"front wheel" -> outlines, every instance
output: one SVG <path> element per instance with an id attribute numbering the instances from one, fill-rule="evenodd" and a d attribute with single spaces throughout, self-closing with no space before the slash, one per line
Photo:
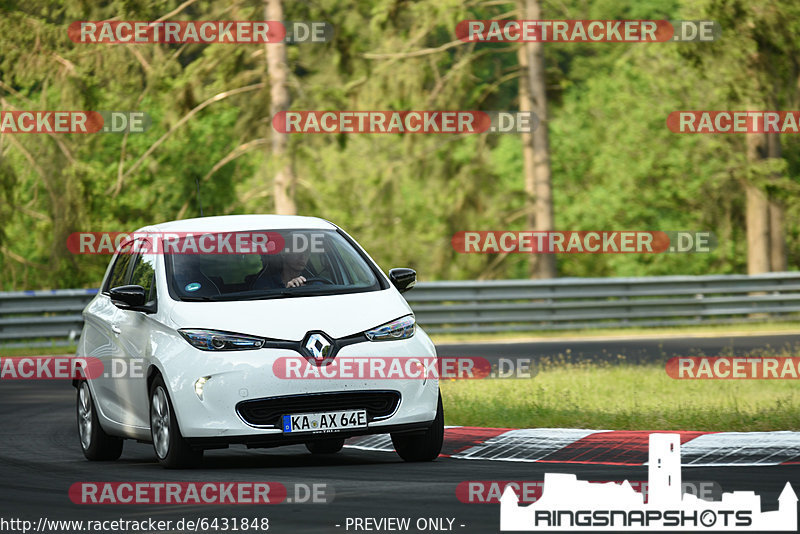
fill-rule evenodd
<path id="1" fill-rule="evenodd" d="M 150 387 L 150 419 L 151 435 L 155 452 L 159 462 L 163 467 L 171 469 L 191 467 L 200 464 L 204 451 L 192 449 L 181 435 L 175 413 L 164 382 L 161 376 L 157 376 Z"/>
<path id="2" fill-rule="evenodd" d="M 79 383 L 77 394 L 77 417 L 79 438 L 84 456 L 90 461 L 115 460 L 120 457 L 123 449 L 123 440 L 107 434 L 100 426 L 90 389 L 87 382 L 84 380 Z"/>
<path id="3" fill-rule="evenodd" d="M 391 434 L 392 442 L 398 455 L 404 460 L 410 462 L 417 462 L 432 461 L 438 457 L 442 449 L 444 433 L 444 417 L 441 393 L 439 393 L 436 416 L 430 428 L 424 433 L 395 433 Z"/>

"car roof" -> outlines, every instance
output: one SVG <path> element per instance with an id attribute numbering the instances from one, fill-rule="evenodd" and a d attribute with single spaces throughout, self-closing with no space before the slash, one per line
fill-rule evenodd
<path id="1" fill-rule="evenodd" d="M 314 217 L 266 214 L 253 214 L 249 215 L 234 215 L 205 217 L 164 222 L 140 228 L 135 232 L 228 232 L 266 230 L 297 229 L 336 229 L 337 227 L 326 220 Z"/>

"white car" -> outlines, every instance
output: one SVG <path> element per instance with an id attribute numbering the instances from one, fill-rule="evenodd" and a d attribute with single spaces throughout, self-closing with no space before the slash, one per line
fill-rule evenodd
<path id="1" fill-rule="evenodd" d="M 416 326 L 413 312 L 400 294 L 415 285 L 416 273 L 410 269 L 392 269 L 387 276 L 350 236 L 329 221 L 308 217 L 268 215 L 239 215 L 175 221 L 140 229 L 122 243 L 109 264 L 100 291 L 83 311 L 84 323 L 77 356 L 102 360 L 104 373 L 75 380 L 79 437 L 84 455 L 90 460 L 114 460 L 120 457 L 124 439 L 152 442 L 159 462 L 169 468 L 198 465 L 205 450 L 239 443 L 258 448 L 304 443 L 311 453 L 338 453 L 347 437 L 390 432 L 397 453 L 406 461 L 433 461 L 440 453 L 443 437 L 443 412 L 437 376 L 420 379 L 358 375 L 354 378 L 288 378 L 275 375 L 275 360 L 303 358 L 310 365 L 324 366 L 338 358 L 436 358 L 435 347 L 423 330 Z M 208 247 L 214 253 L 178 253 L 180 244 L 200 234 L 223 243 L 225 234 L 266 232 L 286 248 L 259 254 Z"/>

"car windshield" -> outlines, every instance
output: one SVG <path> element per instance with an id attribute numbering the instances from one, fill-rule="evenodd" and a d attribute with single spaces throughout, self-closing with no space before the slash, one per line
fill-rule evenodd
<path id="1" fill-rule="evenodd" d="M 174 253 L 191 247 L 184 247 L 189 239 L 199 240 L 202 235 L 208 236 L 208 243 L 215 239 L 222 241 L 223 234 L 196 234 L 192 237 L 182 236 L 169 251 L 165 248 L 165 262 L 169 290 L 173 298 L 185 301 L 249 300 L 326 295 L 381 290 L 381 283 L 365 257 L 346 239 L 334 230 L 298 230 L 266 230 L 249 234 L 266 233 L 271 243 L 277 243 L 279 248 L 267 254 L 253 253 L 239 253 L 246 248 L 237 249 L 232 253 Z M 256 252 L 262 252 L 264 248 L 256 248 Z"/>

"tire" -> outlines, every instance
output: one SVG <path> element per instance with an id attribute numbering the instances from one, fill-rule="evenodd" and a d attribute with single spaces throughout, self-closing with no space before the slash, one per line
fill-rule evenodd
<path id="1" fill-rule="evenodd" d="M 181 434 L 175 412 L 165 384 L 160 374 L 154 379 L 149 391 L 150 407 L 150 422 L 151 436 L 156 456 L 162 467 L 170 469 L 178 469 L 198 466 L 202 462 L 203 451 L 192 449 Z"/>
<path id="2" fill-rule="evenodd" d="M 395 433 L 391 434 L 392 442 L 398 455 L 404 460 L 408 462 L 419 462 L 432 461 L 438 457 L 442 449 L 444 433 L 444 417 L 441 393 L 439 393 L 436 416 L 430 428 L 425 433 Z"/>
<path id="3" fill-rule="evenodd" d="M 332 454 L 337 453 L 342 450 L 345 440 L 342 438 L 330 438 L 332 439 L 327 439 L 307 442 L 305 445 L 309 452 L 316 455 L 319 454 Z"/>
<path id="4" fill-rule="evenodd" d="M 100 426 L 91 391 L 86 380 L 81 380 L 77 387 L 77 394 L 76 407 L 78 427 L 78 436 L 84 456 L 91 461 L 110 461 L 117 460 L 121 455 L 123 448 L 123 439 L 108 435 Z"/>

